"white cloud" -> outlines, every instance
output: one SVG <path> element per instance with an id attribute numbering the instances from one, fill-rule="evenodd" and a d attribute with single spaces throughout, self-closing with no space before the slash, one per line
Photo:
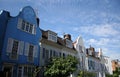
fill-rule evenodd
<path id="1" fill-rule="evenodd" d="M 99 47 L 103 46 L 103 47 L 109 44 L 110 41 L 111 40 L 106 38 L 94 39 L 93 38 L 88 40 L 87 39 L 86 44 L 91 45 L 95 45 L 93 46 Z"/>
<path id="2" fill-rule="evenodd" d="M 109 57 L 113 59 L 120 59 L 120 53 L 116 53 L 112 54 L 109 54 Z"/>
<path id="3" fill-rule="evenodd" d="M 120 53 L 115 51 L 113 51 L 108 48 L 102 48 L 103 55 L 106 56 L 110 57 L 112 59 L 120 59 Z"/>
<path id="4" fill-rule="evenodd" d="M 120 39 L 115 38 L 117 39 L 113 38 L 100 38 L 96 39 L 90 38 L 92 39 L 89 39 L 85 41 L 86 45 L 92 45 L 97 47 L 101 47 L 105 48 L 103 47 L 110 48 L 120 48 L 120 42 L 119 44 L 120 40 Z"/>
<path id="5" fill-rule="evenodd" d="M 89 34 L 97 36 L 105 36 L 103 37 L 112 36 L 116 36 L 120 34 L 120 32 L 114 28 L 114 24 L 103 24 L 99 25 L 95 25 L 87 26 L 82 26 L 78 28 L 78 27 L 73 28 L 74 31 L 81 31 L 83 33 Z M 117 27 L 119 27 L 118 25 Z"/>

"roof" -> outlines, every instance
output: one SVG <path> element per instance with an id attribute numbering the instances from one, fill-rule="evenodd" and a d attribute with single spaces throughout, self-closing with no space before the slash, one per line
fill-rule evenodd
<path id="1" fill-rule="evenodd" d="M 65 39 L 62 38 L 57 36 L 57 42 L 51 42 L 53 43 L 57 43 L 59 45 L 63 46 L 67 48 L 68 48 L 70 47 L 67 47 L 65 43 Z M 46 31 L 41 29 L 42 34 L 42 38 L 47 39 L 45 40 L 49 41 L 48 38 L 48 31 L 51 31 L 49 30 Z M 73 48 L 70 48 L 71 49 L 75 50 L 74 45 Z M 52 32 L 53 32 L 53 31 L 52 30 Z"/>

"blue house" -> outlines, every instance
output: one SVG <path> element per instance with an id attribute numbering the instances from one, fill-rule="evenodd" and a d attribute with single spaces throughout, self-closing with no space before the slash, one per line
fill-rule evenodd
<path id="1" fill-rule="evenodd" d="M 39 19 L 37 17 L 35 12 L 33 8 L 29 6 L 25 7 L 24 7 L 17 16 L 14 17 L 10 16 L 9 12 L 5 11 L 1 11 L 0 14 L 0 70 L 5 77 L 32 77 L 33 72 L 35 67 L 38 66 L 39 66 L 39 59 L 40 49 L 39 42 L 41 38 L 42 33 L 39 27 Z"/>

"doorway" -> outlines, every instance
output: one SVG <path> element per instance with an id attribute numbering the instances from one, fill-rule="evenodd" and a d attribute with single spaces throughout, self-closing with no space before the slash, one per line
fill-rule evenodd
<path id="1" fill-rule="evenodd" d="M 10 66 L 5 66 L 3 70 L 4 76 L 5 77 L 12 77 L 12 67 Z"/>

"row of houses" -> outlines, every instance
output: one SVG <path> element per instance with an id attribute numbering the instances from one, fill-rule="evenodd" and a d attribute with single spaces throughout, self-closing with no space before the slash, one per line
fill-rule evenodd
<path id="1" fill-rule="evenodd" d="M 72 40 L 72 38 L 70 34 L 66 34 L 62 37 L 64 38 L 59 37 L 56 32 L 49 30 L 45 31 L 45 30 L 40 29 L 39 24 L 39 19 L 36 14 L 33 8 L 29 6 L 26 6 L 21 10 L 19 14 L 15 17 L 10 16 L 10 13 L 7 11 L 2 10 L 0 13 L 0 73 L 6 77 L 32 77 L 33 72 L 36 67 L 41 67 L 41 68 L 47 65 L 49 61 L 49 58 L 54 57 L 59 57 L 63 56 L 64 57 L 68 55 L 71 55 L 77 58 L 79 62 L 78 66 L 78 70 L 82 70 L 96 73 L 96 77 L 105 77 L 105 73 L 113 74 L 112 73 L 111 61 L 109 57 L 103 55 L 102 53 L 102 49 L 99 49 L 97 52 L 94 47 L 90 46 L 89 48 L 85 48 L 83 40 L 81 36 L 78 37 L 74 43 Z M 40 72 L 40 75 L 37 76 L 43 77 L 44 70 L 43 68 Z"/>

